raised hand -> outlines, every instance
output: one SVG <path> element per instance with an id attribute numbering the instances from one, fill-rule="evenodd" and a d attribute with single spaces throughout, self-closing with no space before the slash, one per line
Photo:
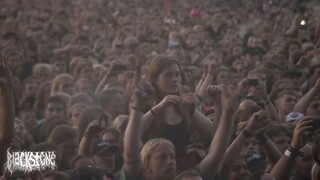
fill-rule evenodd
<path id="1" fill-rule="evenodd" d="M 215 102 L 220 103 L 221 103 L 221 90 L 219 86 L 211 85 L 209 85 L 207 89 L 208 93 L 213 99 Z"/>
<path id="2" fill-rule="evenodd" d="M 212 74 L 212 73 L 217 72 L 215 71 L 221 67 L 221 63 L 217 62 L 218 61 L 215 61 L 208 63 L 208 72 Z"/>
<path id="3" fill-rule="evenodd" d="M 248 90 L 249 85 L 248 82 L 248 78 L 245 78 L 241 80 L 237 85 L 237 93 L 242 97 L 244 97 L 246 94 Z"/>
<path id="4" fill-rule="evenodd" d="M 302 140 L 302 136 L 304 136 L 309 132 L 312 130 L 312 123 L 313 121 L 311 117 L 309 116 L 305 116 L 303 119 L 299 120 L 299 121 L 296 125 L 295 129 L 294 130 L 293 137 L 291 142 L 291 146 L 296 149 L 298 150 L 303 147 L 305 142 Z"/>
<path id="5" fill-rule="evenodd" d="M 140 83 L 138 88 L 136 89 L 135 90 L 131 97 L 132 105 L 136 107 L 140 107 L 142 110 L 147 103 L 147 102 L 153 98 L 154 98 L 154 95 L 155 91 L 151 83 L 147 82 L 142 82 L 144 83 Z"/>
<path id="6" fill-rule="evenodd" d="M 236 90 L 231 89 L 228 85 L 223 84 L 222 86 L 221 84 L 221 100 L 222 108 L 227 111 L 231 112 L 235 112 L 238 108 L 239 102 L 240 104 L 240 99 L 238 94 Z"/>
<path id="7" fill-rule="evenodd" d="M 261 111 L 254 113 L 249 120 L 246 126 L 246 128 L 249 132 L 253 133 L 265 127 L 268 123 L 266 115 L 265 115 L 263 110 L 262 109 Z"/>
<path id="8" fill-rule="evenodd" d="M 87 127 L 86 131 L 84 135 L 86 137 L 92 138 L 93 137 L 97 135 L 102 130 L 102 126 L 101 128 L 99 120 L 95 120 L 91 121 Z"/>

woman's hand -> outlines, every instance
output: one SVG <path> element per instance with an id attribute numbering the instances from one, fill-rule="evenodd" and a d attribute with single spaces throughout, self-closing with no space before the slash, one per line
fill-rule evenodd
<path id="1" fill-rule="evenodd" d="M 156 110 L 157 111 L 163 112 L 164 110 L 173 105 L 177 105 L 183 101 L 183 100 L 180 96 L 174 95 L 167 95 L 161 102 L 154 107 Z"/>

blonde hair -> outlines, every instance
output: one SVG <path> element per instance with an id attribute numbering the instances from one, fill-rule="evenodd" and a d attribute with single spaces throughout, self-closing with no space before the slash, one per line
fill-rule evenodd
<path id="1" fill-rule="evenodd" d="M 169 140 L 161 138 L 153 138 L 155 139 L 151 139 L 145 143 L 141 150 L 140 155 L 141 164 L 143 169 L 144 174 L 147 176 L 148 176 L 148 169 L 149 161 L 154 150 L 159 146 L 168 146 L 175 150 L 175 147 Z"/>
<path id="2" fill-rule="evenodd" d="M 72 57 L 71 61 L 69 63 L 69 72 L 70 74 L 74 74 L 74 70 L 76 66 L 80 63 L 84 63 L 87 61 L 83 58 L 79 57 L 74 56 L 76 57 Z"/>
<path id="3" fill-rule="evenodd" d="M 125 130 L 127 126 L 127 124 L 129 120 L 129 116 L 127 115 L 118 115 L 114 120 L 112 126 L 112 128 L 119 130 L 122 133 L 120 134 L 124 134 Z"/>
<path id="4" fill-rule="evenodd" d="M 69 80 L 74 81 L 74 78 L 68 74 L 62 74 L 58 75 L 53 79 L 51 87 L 51 95 L 55 95 L 54 94 L 59 92 L 59 88 L 62 81 Z"/>
<path id="5" fill-rule="evenodd" d="M 81 103 L 77 103 L 73 105 L 68 108 L 68 118 L 71 119 L 72 115 L 72 114 L 75 109 L 82 108 L 83 110 L 88 107 L 86 104 Z"/>
<path id="6" fill-rule="evenodd" d="M 47 76 L 51 76 L 52 74 L 52 72 L 51 65 L 44 63 L 37 63 L 33 68 L 33 75 L 36 77 L 40 77 L 44 75 L 45 74 Z"/>

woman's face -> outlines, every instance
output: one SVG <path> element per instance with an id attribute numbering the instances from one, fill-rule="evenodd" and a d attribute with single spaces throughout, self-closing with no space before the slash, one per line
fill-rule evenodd
<path id="1" fill-rule="evenodd" d="M 171 64 L 171 65 L 164 69 L 159 75 L 157 79 L 156 83 L 160 91 L 161 91 L 165 94 L 169 95 L 176 94 L 179 86 L 181 83 L 180 70 L 177 64 Z"/>
<path id="2" fill-rule="evenodd" d="M 217 76 L 216 83 L 217 85 L 222 84 L 230 84 L 230 74 L 226 71 L 222 71 L 220 72 L 219 72 Z"/>
<path id="3" fill-rule="evenodd" d="M 168 145 L 158 145 L 153 151 L 149 160 L 148 165 L 148 175 L 150 179 L 172 179 L 175 177 L 176 173 L 176 165 L 175 152 L 173 148 Z"/>
<path id="4" fill-rule="evenodd" d="M 246 163 L 243 159 L 237 158 L 239 159 L 235 160 L 230 171 L 228 180 L 242 180 L 247 178 L 250 174 L 249 169 L 248 171 L 248 167 Z"/>
<path id="5" fill-rule="evenodd" d="M 71 117 L 71 122 L 74 127 L 78 127 L 79 121 L 79 117 L 81 113 L 83 110 L 83 108 L 77 107 L 79 108 L 75 108 L 72 112 Z"/>

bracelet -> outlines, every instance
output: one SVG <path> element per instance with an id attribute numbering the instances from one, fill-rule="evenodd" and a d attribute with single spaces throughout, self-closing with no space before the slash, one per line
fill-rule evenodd
<path id="1" fill-rule="evenodd" d="M 158 117 L 159 114 L 157 113 L 152 109 L 150 109 L 151 114 L 155 117 Z"/>
<path id="2" fill-rule="evenodd" d="M 291 155 L 292 153 L 287 149 L 284 154 L 285 156 L 290 157 L 291 157 Z"/>
<path id="3" fill-rule="evenodd" d="M 253 136 L 252 135 L 248 130 L 243 130 L 242 133 L 243 136 L 248 139 Z"/>
<path id="4" fill-rule="evenodd" d="M 142 111 L 143 113 L 144 109 L 133 106 L 130 108 L 137 111 Z"/>
<path id="5" fill-rule="evenodd" d="M 288 152 L 289 150 L 291 152 L 293 156 L 299 156 L 303 157 L 303 152 L 300 151 L 294 148 L 290 145 L 288 148 Z"/>

